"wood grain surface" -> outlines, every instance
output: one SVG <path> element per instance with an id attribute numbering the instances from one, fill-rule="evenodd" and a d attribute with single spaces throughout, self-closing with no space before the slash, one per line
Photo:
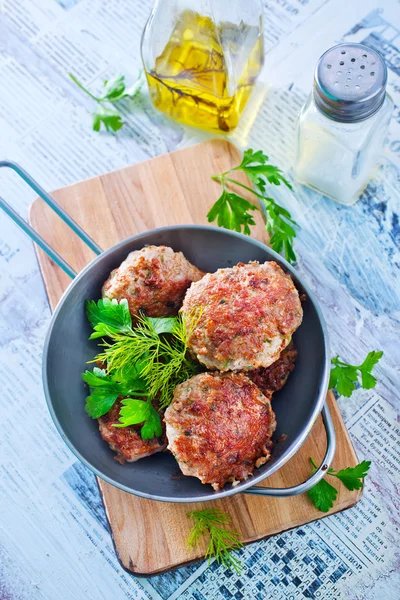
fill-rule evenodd
<path id="1" fill-rule="evenodd" d="M 104 249 L 127 237 L 146 230 L 165 225 L 192 223 L 206 223 L 206 214 L 220 192 L 220 186 L 209 178 L 240 163 L 240 154 L 237 148 L 225 140 L 213 140 L 54 191 L 52 195 L 95 240 Z M 205 504 L 177 504 L 149 501 L 123 492 L 99 479 L 99 484 L 118 556 L 123 566 L 138 575 L 156 574 L 200 558 L 204 556 L 205 546 L 189 551 L 184 543 L 192 523 L 186 515 L 190 510 L 203 508 Z M 241 532 L 243 541 L 248 543 L 326 516 L 312 505 L 307 495 L 284 498 L 267 498 L 241 494 L 210 503 L 206 507 L 214 506 L 232 514 L 234 526 Z M 40 198 L 32 204 L 29 220 L 34 227 L 78 272 L 95 256 L 51 210 Z M 301 482 L 309 476 L 309 457 L 313 456 L 318 461 L 322 460 L 326 444 L 323 420 L 319 417 L 308 438 L 297 454 L 276 473 L 262 484 L 269 487 L 288 487 Z M 333 465 L 337 469 L 357 465 L 357 459 L 333 395 L 329 393 L 327 399 L 333 417 L 337 438 L 337 450 Z M 71 280 L 38 248 L 38 256 L 51 307 L 54 307 Z M 350 492 L 337 480 L 339 494 L 334 507 L 329 514 L 353 506 L 361 496 L 361 491 Z M 259 214 L 252 234 L 262 241 L 266 241 L 262 220 Z"/>

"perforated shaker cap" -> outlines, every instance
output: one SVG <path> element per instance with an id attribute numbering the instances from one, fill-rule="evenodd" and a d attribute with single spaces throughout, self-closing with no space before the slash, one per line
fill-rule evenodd
<path id="1" fill-rule="evenodd" d="M 387 70 L 384 60 L 376 51 L 362 44 L 354 43 L 343 43 L 331 48 L 321 56 L 316 67 L 313 92 L 316 105 L 324 114 L 333 120 L 350 123 L 364 120 L 376 112 L 382 105 L 385 99 L 387 78 Z"/>

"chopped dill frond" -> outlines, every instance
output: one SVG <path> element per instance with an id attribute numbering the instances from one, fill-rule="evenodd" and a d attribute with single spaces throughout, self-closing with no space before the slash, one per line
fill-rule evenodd
<path id="1" fill-rule="evenodd" d="M 239 532 L 228 528 L 232 523 L 232 519 L 230 515 L 214 508 L 198 511 L 193 511 L 186 515 L 194 521 L 194 525 L 186 541 L 187 545 L 191 548 L 197 547 L 202 536 L 209 535 L 209 542 L 205 556 L 210 563 L 212 558 L 215 558 L 217 562 L 240 575 L 242 571 L 243 566 L 240 560 L 236 557 L 232 555 L 230 551 L 239 549 L 244 546 L 241 541 Z"/>
<path id="2" fill-rule="evenodd" d="M 113 327 L 102 326 L 101 332 L 111 341 L 103 340 L 100 345 L 105 349 L 92 362 L 103 362 L 107 364 L 107 372 L 120 382 L 128 380 L 137 373 L 146 382 L 150 398 L 158 398 L 160 408 L 164 409 L 170 404 L 176 385 L 188 379 L 200 371 L 200 366 L 188 357 L 187 343 L 201 315 L 200 310 L 190 315 L 164 318 L 153 318 L 142 315 L 138 315 L 135 327 L 129 327 L 122 331 L 116 331 Z"/>

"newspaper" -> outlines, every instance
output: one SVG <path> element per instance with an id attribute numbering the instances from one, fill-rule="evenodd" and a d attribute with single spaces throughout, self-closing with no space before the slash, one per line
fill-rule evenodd
<path id="1" fill-rule="evenodd" d="M 262 148 L 284 171 L 291 172 L 295 118 L 311 88 L 314 65 L 322 52 L 340 40 L 365 42 L 383 54 L 389 67 L 389 91 L 396 105 L 381 169 L 354 208 L 346 209 L 298 185 L 293 193 L 274 188 L 275 197 L 289 208 L 301 227 L 296 243 L 299 270 L 319 300 L 330 330 L 332 352 L 356 364 L 371 348 L 386 352 L 376 371 L 379 383 L 374 391 L 357 390 L 350 399 L 337 399 L 359 459 L 373 461 L 361 501 L 353 509 L 248 546 L 239 553 L 245 567 L 240 577 L 213 563 L 200 563 L 152 578 L 135 578 L 121 568 L 114 551 L 95 477 L 66 448 L 54 427 L 46 407 L 41 384 L 41 352 L 50 314 L 32 243 L 6 216 L 0 213 L 0 361 L 1 416 L 0 457 L 0 599 L 42 600 L 149 598 L 153 600 L 301 598 L 398 599 L 400 587 L 399 527 L 400 445 L 399 411 L 395 404 L 398 393 L 399 262 L 400 118 L 400 9 L 396 0 L 269 0 L 265 2 L 266 68 L 233 140 L 242 147 Z M 154 111 L 144 90 L 134 108 L 124 114 L 127 124 L 116 137 L 91 131 L 92 102 L 66 76 L 71 72 L 96 91 L 102 80 L 120 70 L 133 82 L 140 67 L 140 35 L 153 3 L 148 0 L 2 0 L 0 27 L 0 156 L 18 161 L 48 190 L 206 139 L 208 134 L 185 129 Z M 0 171 L 0 193 L 24 216 L 35 195 L 11 171 Z"/>

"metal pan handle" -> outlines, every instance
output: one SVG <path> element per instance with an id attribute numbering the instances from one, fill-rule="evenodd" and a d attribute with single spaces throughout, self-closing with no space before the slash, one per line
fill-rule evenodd
<path id="1" fill-rule="evenodd" d="M 330 412 L 326 402 L 321 413 L 326 432 L 327 442 L 327 449 L 323 460 L 320 466 L 312 476 L 302 483 L 290 488 L 267 488 L 259 486 L 254 486 L 247 489 L 242 493 L 251 494 L 266 496 L 285 497 L 297 495 L 306 492 L 323 478 L 327 471 L 334 457 L 336 445 L 336 438 L 334 426 Z"/>
<path id="2" fill-rule="evenodd" d="M 56 213 L 78 236 L 92 250 L 98 255 L 103 251 L 93 240 L 64 210 L 26 171 L 15 162 L 3 159 L 0 163 L 0 167 L 8 167 L 15 171 Z M 37 244 L 45 251 L 48 256 L 72 278 L 77 275 L 73 268 L 54 250 L 50 246 L 0 195 L 0 206 L 11 219 Z"/>

